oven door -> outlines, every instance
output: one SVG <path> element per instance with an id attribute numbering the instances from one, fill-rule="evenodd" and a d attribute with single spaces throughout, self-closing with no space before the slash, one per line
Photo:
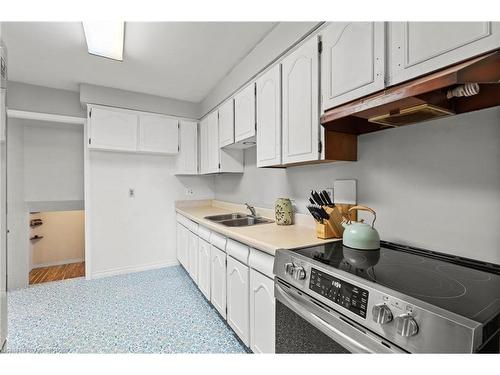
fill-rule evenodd
<path id="1" fill-rule="evenodd" d="M 397 347 L 330 308 L 276 277 L 275 282 L 276 314 L 276 353 L 406 353 L 401 348 Z"/>

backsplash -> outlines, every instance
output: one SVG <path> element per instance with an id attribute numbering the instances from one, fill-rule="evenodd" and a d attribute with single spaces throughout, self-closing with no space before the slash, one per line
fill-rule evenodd
<path id="1" fill-rule="evenodd" d="M 215 199 L 235 202 L 245 202 L 264 207 L 272 207 L 277 197 L 290 197 L 299 212 L 306 213 L 307 198 L 311 189 L 332 187 L 335 179 L 356 179 L 358 183 L 358 202 L 369 206 L 377 211 L 377 227 L 383 240 L 391 241 L 500 264 L 500 169 L 500 108 L 490 109 L 421 124 L 360 136 L 358 142 L 358 162 L 352 163 L 347 162 L 282 169 L 256 169 L 255 147 L 245 152 L 245 173 L 241 175 L 224 174 L 215 177 Z"/>

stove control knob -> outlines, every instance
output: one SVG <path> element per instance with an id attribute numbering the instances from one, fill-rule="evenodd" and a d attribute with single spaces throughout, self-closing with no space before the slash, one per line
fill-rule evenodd
<path id="1" fill-rule="evenodd" d="M 396 324 L 396 329 L 398 334 L 404 337 L 410 337 L 416 335 L 418 331 L 418 325 L 417 323 L 412 316 L 408 314 L 398 316 L 395 320 Z"/>
<path id="2" fill-rule="evenodd" d="M 294 274 L 295 268 L 293 263 L 289 262 L 290 263 L 285 263 L 284 266 L 285 274 L 292 275 Z"/>
<path id="3" fill-rule="evenodd" d="M 295 269 L 294 278 L 297 280 L 302 280 L 306 278 L 306 272 L 304 268 L 300 266 L 296 266 Z"/>
<path id="4" fill-rule="evenodd" d="M 378 304 L 373 306 L 372 311 L 372 317 L 375 322 L 382 325 L 391 322 L 393 319 L 393 315 L 389 307 L 385 304 Z"/>

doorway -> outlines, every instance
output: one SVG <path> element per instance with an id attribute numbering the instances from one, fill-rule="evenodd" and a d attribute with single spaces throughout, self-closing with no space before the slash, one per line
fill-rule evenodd
<path id="1" fill-rule="evenodd" d="M 56 211 L 30 212 L 30 261 L 29 284 L 36 284 L 85 276 L 85 230 L 84 226 L 85 216 L 83 210 L 74 210 L 70 211 Z"/>

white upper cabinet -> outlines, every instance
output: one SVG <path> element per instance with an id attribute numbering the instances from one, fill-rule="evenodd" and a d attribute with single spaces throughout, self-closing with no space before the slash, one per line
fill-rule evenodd
<path id="1" fill-rule="evenodd" d="M 89 105 L 88 124 L 88 133 L 89 137 L 88 144 L 89 149 L 95 149 L 112 151 L 148 153 L 167 155 L 173 155 L 178 153 L 179 149 L 179 121 L 177 118 L 156 114 L 147 113 L 117 108 Z"/>
<path id="2" fill-rule="evenodd" d="M 318 149 L 320 139 L 319 106 L 318 101 L 319 93 L 318 50 L 318 39 L 314 36 L 283 59 L 282 64 L 282 84 L 283 132 L 282 149 L 283 164 L 296 163 L 318 160 L 320 156 Z"/>
<path id="3" fill-rule="evenodd" d="M 218 117 L 217 110 L 208 116 L 208 120 L 207 124 L 208 134 L 207 138 L 208 146 L 208 154 L 207 173 L 217 173 L 219 170 L 220 157 L 219 144 L 219 138 Z"/>
<path id="4" fill-rule="evenodd" d="M 227 260 L 227 321 L 230 326 L 235 332 L 245 345 L 249 346 L 249 267 L 241 263 L 228 255 Z"/>
<path id="5" fill-rule="evenodd" d="M 500 22 L 390 22 L 389 27 L 388 52 L 389 62 L 388 66 L 389 72 L 388 80 L 390 85 L 396 84 L 442 68 L 495 49 L 500 48 Z"/>
<path id="6" fill-rule="evenodd" d="M 199 128 L 200 136 L 200 153 L 199 158 L 200 170 L 200 174 L 206 174 L 208 170 L 208 152 L 209 148 L 208 137 L 208 117 L 204 117 L 200 122 Z"/>
<path id="7" fill-rule="evenodd" d="M 180 120 L 160 115 L 148 114 L 141 114 L 139 117 L 139 142 L 138 151 L 150 153 L 167 154 L 177 154 L 179 150 L 179 136 L 178 132 L 179 128 L 179 121 Z"/>
<path id="8" fill-rule="evenodd" d="M 200 174 L 206 174 L 217 173 L 219 170 L 219 153 L 218 118 L 217 110 L 206 116 L 200 123 Z"/>
<path id="9" fill-rule="evenodd" d="M 198 138 L 197 123 L 193 121 L 179 121 L 179 152 L 176 159 L 175 173 L 179 175 L 196 175 L 198 172 Z"/>
<path id="10" fill-rule="evenodd" d="M 235 132 L 234 123 L 234 102 L 232 98 L 223 104 L 219 108 L 219 146 L 222 147 L 233 144 L 234 142 L 234 130 Z"/>
<path id="11" fill-rule="evenodd" d="M 200 174 L 227 173 L 243 173 L 243 150 L 235 149 L 221 149 L 219 146 L 219 135 L 218 112 L 214 111 L 205 117 L 200 123 Z"/>
<path id="12" fill-rule="evenodd" d="M 137 151 L 138 141 L 138 115 L 134 112 L 111 108 L 91 107 L 89 113 L 89 149 L 113 150 L 118 151 Z"/>
<path id="13" fill-rule="evenodd" d="M 323 111 L 383 89 L 385 84 L 385 27 L 383 22 L 332 22 L 321 33 L 322 46 L 321 59 L 321 84 L 322 106 Z"/>
<path id="14" fill-rule="evenodd" d="M 252 269 L 250 271 L 250 321 L 250 347 L 254 353 L 275 353 L 275 309 L 274 286 L 273 280 Z"/>
<path id="15" fill-rule="evenodd" d="M 257 119 L 257 167 L 264 167 L 277 165 L 281 165 L 281 65 L 277 64 L 258 79 L 256 83 Z"/>
<path id="16" fill-rule="evenodd" d="M 240 143 L 240 147 L 250 147 L 254 145 L 256 132 L 255 123 L 255 83 L 252 83 L 246 87 L 235 95 L 234 100 L 234 114 L 235 142 Z"/>

